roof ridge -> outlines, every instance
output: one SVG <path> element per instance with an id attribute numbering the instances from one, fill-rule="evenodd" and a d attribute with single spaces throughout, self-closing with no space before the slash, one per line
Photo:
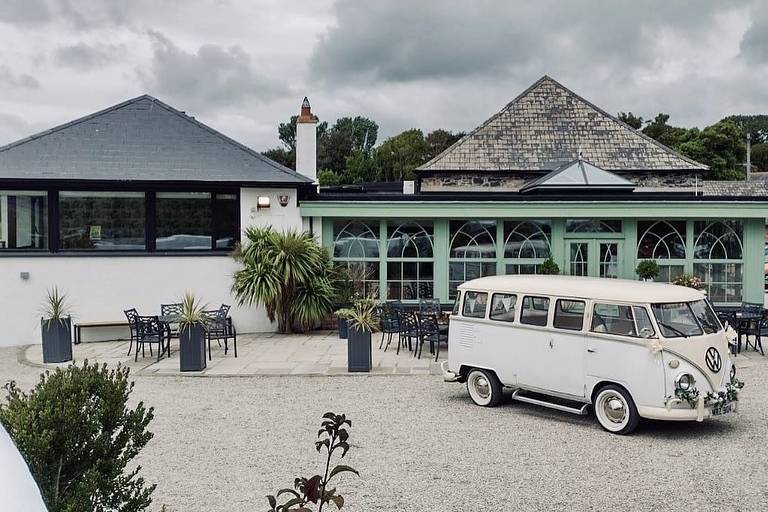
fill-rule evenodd
<path id="1" fill-rule="evenodd" d="M 158 101 L 147 93 L 139 96 L 119 103 L 95 112 L 53 127 L 7 144 L 0 147 L 0 152 L 16 147 L 48 135 L 92 119 L 105 114 L 119 109 L 144 99 Z"/>

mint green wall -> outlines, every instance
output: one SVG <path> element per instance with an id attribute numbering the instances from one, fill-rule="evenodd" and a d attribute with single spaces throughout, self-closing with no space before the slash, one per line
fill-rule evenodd
<path id="1" fill-rule="evenodd" d="M 765 217 L 768 207 L 766 203 L 712 203 L 708 202 L 646 203 L 561 203 L 439 202 L 363 202 L 351 203 L 309 202 L 301 204 L 302 214 L 323 217 L 322 243 L 329 248 L 333 245 L 332 217 L 348 219 L 378 219 L 381 233 L 381 254 L 386 255 L 387 219 L 432 219 L 434 232 L 434 295 L 444 301 L 448 301 L 449 219 L 480 219 L 497 221 L 497 273 L 504 273 L 503 252 L 503 219 L 524 219 L 551 220 L 551 250 L 553 258 L 565 273 L 567 267 L 566 241 L 570 239 L 608 239 L 622 241 L 620 276 L 629 279 L 635 279 L 638 228 L 637 219 L 687 220 L 685 273 L 692 273 L 694 244 L 693 221 L 697 219 L 741 219 L 743 223 L 743 301 L 763 303 L 763 278 L 765 231 Z M 623 223 L 622 234 L 565 234 L 565 218 L 621 219 Z M 383 257 L 380 266 L 380 290 L 386 290 L 386 264 Z"/>

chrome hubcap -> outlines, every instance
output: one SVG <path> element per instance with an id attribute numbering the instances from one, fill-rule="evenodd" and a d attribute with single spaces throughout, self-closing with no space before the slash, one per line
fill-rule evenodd
<path id="1" fill-rule="evenodd" d="M 619 424 L 623 422 L 626 416 L 626 408 L 622 399 L 615 395 L 604 397 L 603 404 L 603 409 L 605 417 L 610 421 L 614 423 Z"/>
<path id="2" fill-rule="evenodd" d="M 473 387 L 479 397 L 483 399 L 487 399 L 490 395 L 490 386 L 488 380 L 484 376 L 480 375 L 476 375 L 473 380 Z"/>

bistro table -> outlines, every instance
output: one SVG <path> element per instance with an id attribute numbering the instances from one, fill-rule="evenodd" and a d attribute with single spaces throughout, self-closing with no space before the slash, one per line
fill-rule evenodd
<path id="1" fill-rule="evenodd" d="M 167 343 L 162 352 L 161 351 L 161 355 L 167 351 L 169 358 L 171 354 L 170 349 L 170 344 L 173 333 L 172 325 L 180 323 L 181 316 L 177 314 L 171 314 L 169 315 L 160 315 L 157 317 L 159 322 L 163 327 L 167 337 Z"/>

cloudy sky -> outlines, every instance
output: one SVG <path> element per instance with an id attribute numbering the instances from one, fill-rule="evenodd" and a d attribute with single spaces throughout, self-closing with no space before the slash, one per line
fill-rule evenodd
<path id="1" fill-rule="evenodd" d="M 330 122 L 343 115 L 365 115 L 379 122 L 384 137 L 408 128 L 471 130 L 545 73 L 611 112 L 628 109 L 647 118 L 661 111 L 671 114 L 673 124 L 704 126 L 730 113 L 768 113 L 768 8 L 765 1 L 562 1 L 334 0 L 0 0 L 0 143 L 6 143 L 147 92 L 260 151 L 277 144 L 276 125 L 298 110 L 303 95 L 309 95 L 316 115 Z"/>

